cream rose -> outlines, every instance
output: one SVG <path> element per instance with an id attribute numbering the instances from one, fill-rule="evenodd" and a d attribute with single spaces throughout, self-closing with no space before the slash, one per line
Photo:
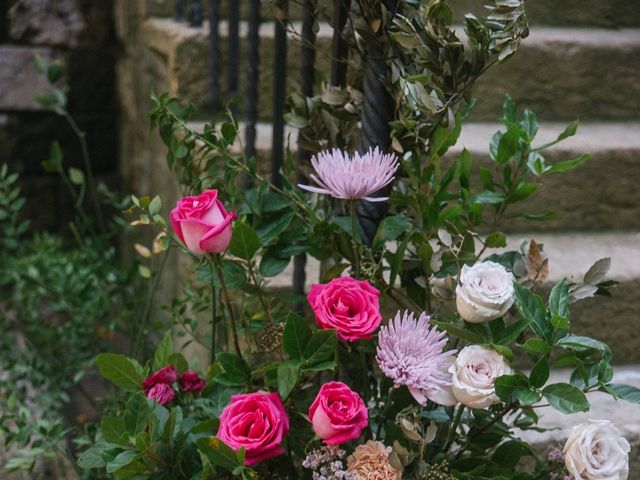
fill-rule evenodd
<path id="1" fill-rule="evenodd" d="M 511 374 L 512 370 L 503 356 L 495 351 L 476 345 L 464 347 L 459 353 L 455 362 L 450 366 L 449 371 L 452 375 L 452 390 L 455 397 L 459 402 L 468 407 L 477 409 L 486 408 L 499 401 L 495 391 L 494 383 L 496 378 L 505 375 Z"/>
<path id="2" fill-rule="evenodd" d="M 470 267 L 466 265 L 462 267 L 459 284 L 456 288 L 456 304 L 458 312 L 465 321 L 472 323 L 481 323 L 503 316 L 512 305 L 514 298 L 513 275 L 498 263 L 487 261 L 478 263 Z"/>
<path id="3" fill-rule="evenodd" d="M 564 455 L 565 465 L 569 473 L 577 480 L 627 480 L 629 472 L 629 456 L 630 446 L 627 440 L 621 436 L 620 432 L 609 420 L 589 420 L 589 421 L 574 427 L 564 447 Z"/>

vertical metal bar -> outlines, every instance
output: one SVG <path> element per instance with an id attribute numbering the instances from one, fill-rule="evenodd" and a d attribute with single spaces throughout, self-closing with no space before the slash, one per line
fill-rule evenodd
<path id="1" fill-rule="evenodd" d="M 278 14 L 278 19 L 275 23 L 274 48 L 275 53 L 274 64 L 274 84 L 272 118 L 273 125 L 272 142 L 272 181 L 274 185 L 278 187 L 282 186 L 282 180 L 280 172 L 284 161 L 284 113 L 286 89 L 287 45 L 288 0 L 275 0 L 275 8 L 279 10 Z"/>
<path id="2" fill-rule="evenodd" d="M 214 113 L 220 109 L 220 84 L 219 80 L 220 64 L 220 51 L 219 22 L 220 16 L 219 12 L 220 4 L 219 0 L 210 0 L 209 21 L 209 86 L 211 98 L 211 107 Z"/>
<path id="3" fill-rule="evenodd" d="M 240 17 L 240 1 L 233 0 L 228 2 L 228 91 L 227 93 L 230 100 L 231 99 L 238 96 L 238 84 L 240 57 L 239 23 Z M 231 104 L 231 111 L 235 114 L 237 110 L 236 104 Z"/>
<path id="4" fill-rule="evenodd" d="M 202 26 L 204 18 L 204 11 L 203 6 L 201 0 L 191 0 L 190 4 L 189 13 L 189 21 L 191 27 L 198 28 Z"/>
<path id="5" fill-rule="evenodd" d="M 259 35 L 260 21 L 260 0 L 249 0 L 249 12 L 248 21 L 249 25 L 248 38 L 247 77 L 246 82 L 245 111 L 246 128 L 245 131 L 245 151 L 248 159 L 256 155 L 256 125 L 258 113 L 259 89 L 258 91 L 259 80 L 260 58 L 259 54 L 260 40 Z"/>
<path id="6" fill-rule="evenodd" d="M 346 79 L 348 55 L 348 46 L 344 34 L 344 30 L 348 17 L 351 4 L 351 0 L 334 0 L 334 19 L 333 23 L 334 29 L 332 41 L 332 55 L 331 78 L 331 84 L 334 86 L 346 86 Z"/>
<path id="7" fill-rule="evenodd" d="M 361 136 L 359 141 L 358 150 L 362 153 L 366 151 L 371 147 L 378 147 L 383 151 L 389 151 L 391 144 L 389 123 L 393 120 L 394 112 L 394 104 L 388 89 L 390 70 L 385 61 L 382 43 L 367 43 L 365 66 L 363 95 L 364 97 L 361 115 Z M 387 203 L 360 201 L 358 205 L 358 220 L 364 232 L 365 242 L 371 243 L 379 224 L 386 214 L 387 210 Z M 390 186 L 374 195 L 385 196 L 390 188 Z M 396 8 L 390 11 L 392 15 Z"/>
<path id="8" fill-rule="evenodd" d="M 313 29 L 317 7 L 317 0 L 304 0 L 303 13 L 301 56 L 300 72 L 301 80 L 301 92 L 305 97 L 309 97 L 313 96 L 313 92 L 315 80 L 315 44 L 316 36 Z M 306 274 L 305 270 L 306 262 L 306 258 L 305 254 L 301 254 L 294 257 L 293 291 L 294 295 L 303 295 L 304 291 Z M 300 135 L 298 140 L 297 161 L 297 179 L 300 183 L 304 181 L 304 176 L 300 167 L 304 163 L 308 161 L 310 157 L 310 153 L 302 147 Z"/>
<path id="9" fill-rule="evenodd" d="M 185 20 L 185 5 L 184 0 L 177 0 L 176 2 L 175 17 L 175 21 L 180 22 L 186 21 Z"/>

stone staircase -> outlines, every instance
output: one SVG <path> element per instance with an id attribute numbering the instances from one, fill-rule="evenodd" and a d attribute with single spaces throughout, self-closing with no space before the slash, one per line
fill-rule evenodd
<path id="1" fill-rule="evenodd" d="M 582 333 L 608 342 L 614 349 L 616 363 L 630 365 L 623 370 L 638 383 L 640 355 L 640 148 L 640 3 L 623 0 L 529 0 L 531 35 L 523 43 L 520 51 L 506 63 L 491 70 L 477 85 L 474 94 L 480 99 L 463 131 L 457 150 L 466 147 L 480 163 L 486 162 L 490 137 L 497 130 L 503 96 L 508 92 L 518 103 L 535 111 L 541 121 L 540 142 L 553 138 L 570 121 L 580 117 L 583 121 L 577 135 L 554 148 L 549 155 L 550 161 L 573 158 L 584 152 L 592 152 L 592 158 L 584 165 L 571 173 L 545 179 L 545 186 L 526 207 L 557 211 L 558 220 L 542 223 L 513 224 L 511 235 L 514 245 L 532 237 L 544 244 L 551 263 L 550 282 L 565 277 L 581 278 L 587 268 L 601 257 L 612 257 L 610 277 L 619 282 L 611 298 L 589 299 L 576 304 L 572 314 L 573 325 Z M 142 50 L 139 54 L 148 83 L 193 103 L 205 112 L 208 99 L 207 52 L 208 25 L 195 29 L 166 17 L 172 13 L 172 3 L 164 0 L 147 0 L 148 11 L 156 15 L 140 18 L 139 39 Z M 263 122 L 258 127 L 258 150 L 267 153 L 270 147 L 271 73 L 273 26 L 267 10 L 261 31 L 261 55 L 264 60 L 261 70 L 259 115 Z M 632 443 L 640 443 L 640 421 L 623 422 L 640 418 L 640 407 L 622 403 L 615 406 L 617 423 L 626 424 Z M 152 177 L 167 177 L 162 155 L 151 158 L 147 153 L 142 165 L 122 157 L 123 167 L 151 173 Z M 294 89 L 299 77 L 299 45 L 290 41 L 288 86 Z M 328 23 L 320 23 L 317 42 L 320 49 L 329 48 L 332 31 Z M 457 11 L 478 11 L 479 0 L 455 0 Z M 316 63 L 318 71 L 329 72 L 329 56 L 320 54 Z M 550 442 L 566 436 L 565 428 L 539 441 Z M 594 406 L 593 416 L 604 415 L 611 403 Z M 317 265 L 309 261 L 309 283 L 317 279 Z M 241 24 L 241 53 L 246 52 L 246 26 Z M 289 285 L 288 271 L 274 281 L 277 286 Z M 294 11 L 292 30 L 299 33 L 301 29 Z M 632 474 L 640 471 L 637 451 Z M 221 24 L 222 52 L 227 28 Z M 163 150 L 155 144 L 146 149 L 158 153 Z M 574 423 L 572 417 L 559 419 L 566 425 Z M 146 176 L 141 185 L 148 187 L 153 184 Z M 325 1 L 320 3 L 325 6 L 322 15 L 329 16 Z"/>

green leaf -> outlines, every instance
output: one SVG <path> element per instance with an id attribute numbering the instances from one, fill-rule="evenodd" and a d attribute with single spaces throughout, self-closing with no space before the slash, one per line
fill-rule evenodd
<path id="1" fill-rule="evenodd" d="M 506 163 L 515 153 L 519 144 L 520 138 L 516 129 L 508 129 L 499 139 L 495 160 L 499 164 Z"/>
<path id="2" fill-rule="evenodd" d="M 76 168 L 71 167 L 68 171 L 69 180 L 74 184 L 77 185 L 83 185 L 85 182 L 85 178 L 84 173 L 80 170 Z"/>
<path id="3" fill-rule="evenodd" d="M 257 234 L 250 225 L 243 223 L 236 223 L 233 228 L 233 235 L 229 247 L 232 254 L 242 259 L 249 260 L 255 255 L 260 246 L 260 240 Z"/>
<path id="4" fill-rule="evenodd" d="M 277 372 L 278 392 L 284 402 L 295 386 L 298 380 L 300 371 L 300 361 L 289 361 L 281 364 L 278 368 Z"/>
<path id="5" fill-rule="evenodd" d="M 142 370 L 139 364 L 134 360 L 120 354 L 103 353 L 96 356 L 96 362 L 102 376 L 124 390 L 131 392 L 135 392 L 140 391 L 143 378 L 140 372 Z"/>
<path id="6" fill-rule="evenodd" d="M 640 404 L 640 388 L 635 387 L 630 385 L 622 384 L 610 384 L 606 386 L 606 387 L 614 392 L 617 397 L 624 400 L 635 403 Z"/>
<path id="7" fill-rule="evenodd" d="M 569 318 L 569 305 L 570 301 L 569 297 L 568 284 L 567 280 L 565 279 L 555 285 L 550 293 L 549 302 L 549 310 L 552 316 L 556 316 L 565 318 Z"/>
<path id="8" fill-rule="evenodd" d="M 160 197 L 159 196 L 155 196 L 151 201 L 149 204 L 148 209 L 150 215 L 153 216 L 159 214 L 161 210 L 162 206 L 162 202 Z"/>
<path id="9" fill-rule="evenodd" d="M 150 416 L 151 410 L 147 401 L 143 393 L 139 392 L 128 399 L 126 406 L 123 419 L 125 428 L 130 435 L 135 435 L 146 428 Z"/>
<path id="10" fill-rule="evenodd" d="M 484 242 L 487 247 L 492 248 L 499 248 L 506 247 L 506 235 L 501 232 L 493 232 L 486 237 Z"/>
<path id="11" fill-rule="evenodd" d="M 259 268 L 261 275 L 268 278 L 276 276 L 284 271 L 290 262 L 290 257 L 282 258 L 276 255 L 274 251 L 270 247 L 265 253 L 261 260 Z"/>
<path id="12" fill-rule="evenodd" d="M 542 392 L 544 397 L 552 407 L 564 413 L 569 414 L 587 411 L 589 410 L 589 403 L 584 393 L 576 387 L 570 384 L 562 383 L 550 385 L 544 388 Z"/>
<path id="13" fill-rule="evenodd" d="M 521 345 L 521 348 L 528 352 L 533 353 L 538 353 L 547 354 L 551 352 L 551 346 L 545 341 L 541 339 L 537 338 L 529 338 L 525 343 Z"/>
<path id="14" fill-rule="evenodd" d="M 383 219 L 377 230 L 373 240 L 373 247 L 375 250 L 384 246 L 385 242 L 392 241 L 399 237 L 402 233 L 407 232 L 412 226 L 411 220 L 405 214 L 397 214 L 399 215 L 390 216 Z"/>
<path id="15" fill-rule="evenodd" d="M 100 428 L 103 436 L 108 442 L 116 443 L 121 435 L 126 432 L 124 421 L 121 417 L 106 415 L 101 418 Z"/>
<path id="16" fill-rule="evenodd" d="M 507 94 L 504 98 L 503 103 L 503 120 L 507 123 L 515 123 L 517 119 L 517 106 L 511 97 Z"/>
<path id="17" fill-rule="evenodd" d="M 164 429 L 162 433 L 161 440 L 165 443 L 171 443 L 177 432 L 180 432 L 181 427 L 183 419 L 183 414 L 182 410 L 178 405 L 172 409 L 168 419 L 165 424 Z"/>
<path id="18" fill-rule="evenodd" d="M 277 238 L 290 224 L 294 216 L 294 212 L 287 212 L 277 216 L 275 220 L 273 220 L 268 223 L 257 228 L 255 231 L 259 238 L 262 245 L 267 245 Z"/>
<path id="19" fill-rule="evenodd" d="M 514 203 L 525 199 L 539 189 L 543 185 L 540 183 L 526 183 L 521 185 L 512 193 L 508 197 L 509 202 Z"/>
<path id="20" fill-rule="evenodd" d="M 517 389 L 529 389 L 529 381 L 522 373 L 516 373 L 511 375 L 504 375 L 497 378 L 494 383 L 495 391 L 496 394 L 503 402 L 508 403 L 515 401 L 516 397 L 515 394 Z"/>
<path id="21" fill-rule="evenodd" d="M 480 204 L 499 204 L 504 202 L 507 198 L 502 194 L 497 192 L 489 191 L 483 191 L 474 197 L 473 202 Z"/>
<path id="22" fill-rule="evenodd" d="M 531 372 L 529 377 L 531 385 L 536 388 L 541 388 L 546 383 L 549 378 L 550 370 L 548 361 L 545 357 L 541 357 L 538 361 L 533 368 Z"/>
<path id="23" fill-rule="evenodd" d="M 168 359 L 171 355 L 173 351 L 172 334 L 170 330 L 165 333 L 162 339 L 155 351 L 154 356 L 153 365 L 153 369 L 157 370 L 167 365 L 168 363 Z"/>
<path id="24" fill-rule="evenodd" d="M 548 340 L 553 332 L 553 328 L 546 314 L 546 309 L 540 297 L 527 289 L 518 283 L 514 281 L 515 303 L 521 315 L 529 321 L 532 328 L 536 334 Z"/>
<path id="25" fill-rule="evenodd" d="M 529 325 L 531 321 L 529 318 L 522 318 L 515 323 L 507 327 L 503 330 L 495 337 L 494 342 L 498 344 L 506 345 L 516 340 L 524 331 Z"/>
<path id="26" fill-rule="evenodd" d="M 303 318 L 292 312 L 290 312 L 287 317 L 283 335 L 283 348 L 293 359 L 302 359 L 306 348 L 313 335 L 311 329 Z"/>
<path id="27" fill-rule="evenodd" d="M 167 358 L 164 365 L 170 365 L 174 366 L 179 373 L 186 372 L 189 368 L 187 361 L 181 353 L 171 353 Z"/>
<path id="28" fill-rule="evenodd" d="M 106 447 L 104 443 L 98 442 L 80 454 L 79 458 L 77 463 L 80 468 L 85 469 L 91 469 L 104 468 L 106 464 L 103 458 L 103 453 Z"/>
<path id="29" fill-rule="evenodd" d="M 217 358 L 224 370 L 226 379 L 237 384 L 244 384 L 249 382 L 251 377 L 251 370 L 244 360 L 234 354 L 225 352 L 219 354 Z"/>
<path id="30" fill-rule="evenodd" d="M 133 450 L 127 450 L 117 455 L 113 460 L 107 463 L 106 470 L 109 473 L 113 473 L 128 465 L 139 458 L 141 455 L 139 451 Z"/>
<path id="31" fill-rule="evenodd" d="M 584 154 L 574 159 L 559 162 L 547 169 L 546 173 L 552 174 L 553 173 L 558 173 L 570 171 L 578 167 L 586 162 L 590 158 L 591 154 Z"/>
<path id="32" fill-rule="evenodd" d="M 448 323 L 441 321 L 433 321 L 431 322 L 440 329 L 445 331 L 452 335 L 473 344 L 489 343 L 490 339 L 488 336 L 475 332 L 469 330 L 450 323 Z"/>
<path id="33" fill-rule="evenodd" d="M 333 360 L 335 357 L 335 353 L 337 346 L 337 338 L 335 330 L 322 330 L 313 334 L 306 347 L 303 355 L 306 361 L 304 362 L 305 367 L 315 365 Z"/>
<path id="34" fill-rule="evenodd" d="M 604 343 L 589 337 L 579 336 L 573 334 L 569 334 L 557 341 L 556 345 L 564 348 L 568 348 L 579 351 L 594 350 L 599 351 L 606 355 L 610 355 L 610 347 Z"/>
<path id="35" fill-rule="evenodd" d="M 243 463 L 239 463 L 239 455 L 217 437 L 203 437 L 196 440 L 196 444 L 199 450 L 210 460 L 213 465 L 229 470 L 232 470 L 239 466 L 243 466 Z"/>

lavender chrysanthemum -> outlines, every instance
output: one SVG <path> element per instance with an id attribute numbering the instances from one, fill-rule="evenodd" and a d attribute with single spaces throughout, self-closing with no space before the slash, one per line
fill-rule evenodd
<path id="1" fill-rule="evenodd" d="M 364 199 L 373 202 L 385 201 L 389 197 L 371 197 L 371 195 L 391 183 L 398 166 L 398 159 L 394 153 L 384 154 L 377 146 L 374 150 L 370 148 L 364 155 L 356 152 L 351 158 L 347 152 L 336 149 L 324 151 L 312 157 L 311 162 L 315 172 L 310 174 L 310 178 L 320 186 L 297 185 L 302 189 L 317 193 L 330 195 L 336 198 L 348 200 Z"/>
<path id="2" fill-rule="evenodd" d="M 446 405 L 456 404 L 451 392 L 451 374 L 447 371 L 454 359 L 455 350 L 444 351 L 447 340 L 444 332 L 439 332 L 436 328 L 429 325 L 430 317 L 422 312 L 416 321 L 412 312 L 407 311 L 403 313 L 399 311 L 394 318 L 388 325 L 381 328 L 378 338 L 377 359 L 378 364 L 385 375 L 393 381 L 396 388 L 405 384 L 414 398 L 422 405 L 426 404 L 427 399 Z"/>

